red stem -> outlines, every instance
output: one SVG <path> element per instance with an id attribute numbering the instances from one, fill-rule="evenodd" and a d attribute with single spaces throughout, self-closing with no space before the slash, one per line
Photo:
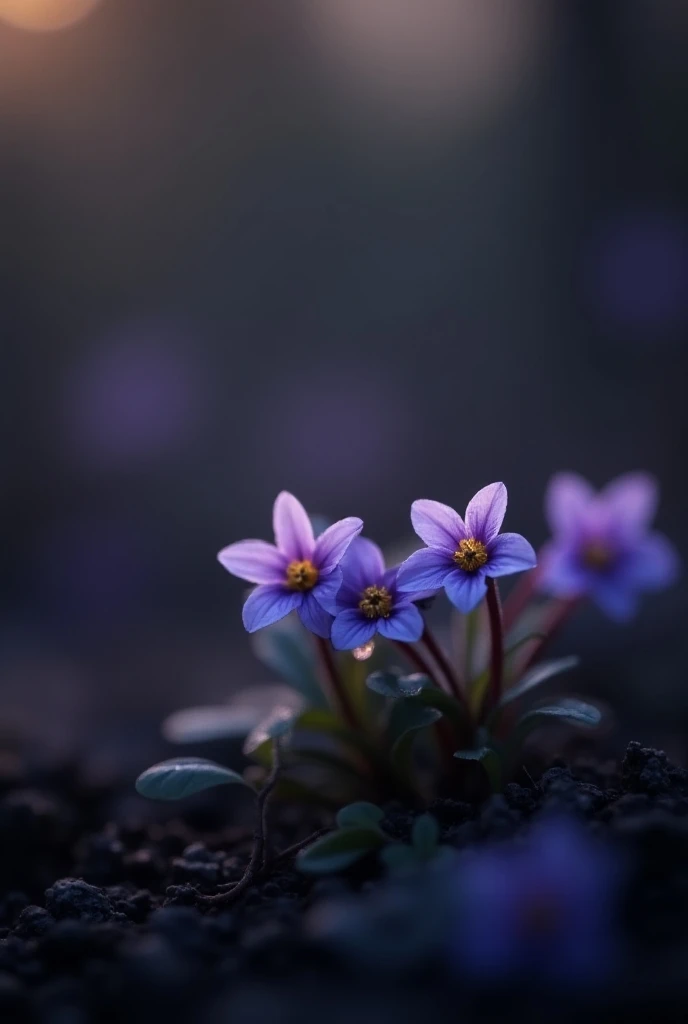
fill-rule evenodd
<path id="1" fill-rule="evenodd" d="M 349 728 L 353 730 L 358 730 L 360 724 L 338 670 L 332 649 L 328 640 L 321 637 L 316 637 L 322 660 L 329 678 L 330 688 L 330 695 L 332 702 Z"/>
<path id="2" fill-rule="evenodd" d="M 427 675 L 438 686 L 438 681 L 432 668 L 419 651 L 418 651 L 408 643 L 398 640 L 393 642 L 406 656 L 411 663 L 417 668 L 420 673 Z M 439 688 L 444 689 L 444 687 Z"/>
<path id="3" fill-rule="evenodd" d="M 504 602 L 503 615 L 503 623 L 504 633 L 507 634 L 516 623 L 526 608 L 536 591 L 539 573 L 538 566 L 524 574 Z"/>
<path id="4" fill-rule="evenodd" d="M 575 597 L 573 598 L 561 599 L 555 602 L 550 615 L 543 627 L 543 637 L 530 653 L 524 664 L 519 668 L 519 674 L 523 674 L 537 660 L 571 615 L 581 602 L 581 598 Z"/>
<path id="5" fill-rule="evenodd" d="M 501 695 L 504 658 L 504 634 L 501 603 L 498 589 L 495 579 L 487 577 L 487 604 L 490 622 L 491 638 L 490 706 L 494 707 L 498 704 Z"/>

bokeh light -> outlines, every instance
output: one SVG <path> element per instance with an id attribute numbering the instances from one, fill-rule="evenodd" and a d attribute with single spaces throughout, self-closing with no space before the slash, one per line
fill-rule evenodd
<path id="1" fill-rule="evenodd" d="M 20 28 L 32 31 L 55 31 L 72 25 L 84 18 L 98 5 L 99 0 L 0 0 L 0 19 Z"/>
<path id="2" fill-rule="evenodd" d="M 655 340 L 658 332 L 672 333 L 688 320 L 688 233 L 684 219 L 679 212 L 649 209 L 627 210 L 605 221 L 594 238 L 585 272 L 590 300 L 606 326 L 635 334 L 648 334 Z"/>
<path id="3" fill-rule="evenodd" d="M 177 451 L 194 435 L 204 408 L 203 376 L 194 353 L 193 343 L 176 324 L 163 321 L 145 321 L 125 324 L 109 332 L 88 350 L 86 357 L 74 363 L 65 383 L 62 413 L 66 427 L 67 443 L 71 456 L 77 461 L 107 468 L 117 465 L 130 466 L 149 462 L 168 452 Z"/>
<path id="4" fill-rule="evenodd" d="M 402 116 L 456 114 L 479 115 L 508 98 L 527 76 L 546 23 L 546 7 L 538 0 L 524 0 L 518 5 L 506 0 L 377 0 L 303 0 L 309 39 L 322 58 L 322 73 L 334 78 L 349 99 L 354 95 L 380 103 Z"/>

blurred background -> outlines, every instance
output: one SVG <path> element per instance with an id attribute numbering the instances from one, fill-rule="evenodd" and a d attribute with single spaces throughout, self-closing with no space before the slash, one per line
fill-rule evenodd
<path id="1" fill-rule="evenodd" d="M 479 486 L 503 478 L 510 492 L 507 528 L 544 542 L 543 492 L 555 470 L 575 469 L 599 485 L 626 469 L 647 468 L 662 481 L 659 526 L 681 545 L 686 514 L 688 263 L 688 2 L 679 0 L 190 0 L 0 0 L 0 464 L 1 478 L 0 691 L 3 728 L 27 731 L 47 744 L 86 746 L 102 759 L 146 760 L 162 715 L 180 706 L 222 699 L 237 687 L 265 680 L 240 624 L 242 585 L 219 568 L 215 552 L 236 538 L 270 536 L 271 504 L 280 488 L 292 489 L 316 514 L 363 516 L 368 534 L 388 545 L 408 538 L 410 501 L 431 496 L 461 508 Z M 688 730 L 686 585 L 645 601 L 634 625 L 622 629 L 586 608 L 559 639 L 558 648 L 584 656 L 578 689 L 604 696 L 620 709 L 619 737 L 661 741 L 682 757 Z"/>

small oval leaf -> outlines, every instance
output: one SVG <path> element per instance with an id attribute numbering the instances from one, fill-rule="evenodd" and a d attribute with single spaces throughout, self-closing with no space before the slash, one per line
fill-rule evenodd
<path id="1" fill-rule="evenodd" d="M 279 684 L 275 685 L 269 684 L 250 687 L 236 692 L 226 704 L 184 709 L 173 713 L 164 722 L 162 728 L 163 735 L 168 741 L 176 743 L 195 743 L 244 737 L 264 720 L 276 705 L 304 709 L 304 699 L 290 687 Z"/>
<path id="2" fill-rule="evenodd" d="M 385 839 L 379 831 L 358 827 L 340 829 L 323 837 L 298 855 L 296 865 L 302 872 L 313 874 L 325 874 L 338 871 L 348 867 L 370 852 L 380 848 L 385 843 Z"/>
<path id="3" fill-rule="evenodd" d="M 162 800 L 178 800 L 212 787 L 229 784 L 237 784 L 253 789 L 240 774 L 214 762 L 206 759 L 189 757 L 172 759 L 161 762 L 144 771 L 136 781 L 136 789 L 139 794 L 149 799 Z"/>
<path id="4" fill-rule="evenodd" d="M 365 827 L 376 828 L 384 817 L 384 811 L 376 805 L 365 801 L 359 801 L 343 807 L 336 816 L 337 825 L 341 828 L 348 827 Z"/>
<path id="5" fill-rule="evenodd" d="M 586 728 L 596 728 L 602 720 L 602 713 L 596 706 L 573 698 L 559 700 L 556 704 L 539 707 L 528 712 L 519 720 L 516 730 L 520 731 L 525 728 L 528 732 L 539 725 L 552 721 L 560 720 L 564 723 Z"/>
<path id="6" fill-rule="evenodd" d="M 423 689 L 433 685 L 428 676 L 418 673 L 400 676 L 392 672 L 376 671 L 367 677 L 366 686 L 371 690 L 385 697 L 393 699 L 402 699 L 417 696 Z"/>
<path id="7" fill-rule="evenodd" d="M 261 722 L 254 728 L 245 741 L 243 748 L 243 753 L 248 756 L 254 752 L 266 742 L 284 737 L 291 732 L 300 713 L 298 709 L 287 706 L 278 706 Z"/>
<path id="8" fill-rule="evenodd" d="M 413 870 L 418 867 L 419 859 L 414 848 L 404 843 L 399 842 L 387 845 L 380 853 L 380 858 L 388 869 L 390 871 L 394 873 L 405 873 Z"/>
<path id="9" fill-rule="evenodd" d="M 499 792 L 501 788 L 501 760 L 499 754 L 492 747 L 486 746 L 474 749 L 469 749 L 455 752 L 454 757 L 461 760 L 474 761 L 479 762 L 483 767 L 487 775 L 493 792 Z"/>
<path id="10" fill-rule="evenodd" d="M 440 832 L 438 822 L 432 814 L 427 813 L 419 816 L 414 822 L 411 835 L 413 846 L 421 858 L 428 859 L 433 856 L 438 844 Z"/>

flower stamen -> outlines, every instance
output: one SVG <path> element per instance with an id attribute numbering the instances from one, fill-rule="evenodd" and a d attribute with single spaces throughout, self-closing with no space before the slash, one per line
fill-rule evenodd
<path id="1" fill-rule="evenodd" d="M 310 560 L 295 560 L 288 564 L 286 571 L 286 582 L 289 589 L 301 592 L 310 591 L 318 581 L 319 571 Z"/>
<path id="2" fill-rule="evenodd" d="M 488 559 L 488 552 L 486 547 L 481 541 L 474 538 L 467 538 L 460 541 L 459 546 L 453 556 L 454 562 L 463 570 L 470 573 L 475 572 L 487 563 Z"/>
<path id="3" fill-rule="evenodd" d="M 391 613 L 393 600 L 390 592 L 386 587 L 373 585 L 368 587 L 362 592 L 362 596 L 359 602 L 359 608 L 365 617 L 369 619 L 388 618 Z"/>
<path id="4" fill-rule="evenodd" d="M 582 560 L 584 565 L 591 570 L 600 572 L 609 568 L 614 560 L 613 555 L 608 546 L 601 542 L 597 541 L 592 541 L 585 546 L 582 553 Z"/>

